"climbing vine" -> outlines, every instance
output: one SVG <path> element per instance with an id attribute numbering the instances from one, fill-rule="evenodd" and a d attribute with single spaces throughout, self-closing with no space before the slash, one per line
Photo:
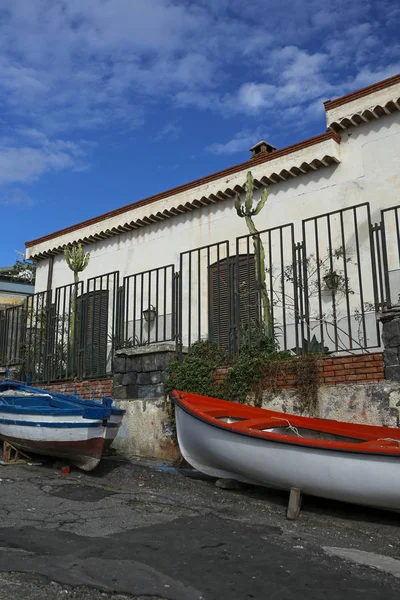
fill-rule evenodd
<path id="1" fill-rule="evenodd" d="M 226 362 L 226 357 L 224 352 L 214 345 L 206 341 L 195 342 L 182 362 L 175 361 L 170 364 L 169 371 L 169 376 L 164 385 L 167 401 L 167 409 L 172 429 L 174 434 L 176 433 L 174 408 L 169 398 L 168 394 L 174 389 L 182 390 L 212 397 L 223 398 L 222 390 L 216 379 L 215 374 L 218 368 Z"/>
<path id="2" fill-rule="evenodd" d="M 319 362 L 321 358 L 317 355 L 296 356 L 286 351 L 262 350 L 256 347 L 243 347 L 237 355 L 229 358 L 225 352 L 209 342 L 197 342 L 191 348 L 182 363 L 174 362 L 170 365 L 169 376 L 165 384 L 169 417 L 174 431 L 175 427 L 173 406 L 168 397 L 170 390 L 177 389 L 208 396 L 244 403 L 252 396 L 254 405 L 260 407 L 263 399 L 264 390 L 276 391 L 279 377 L 289 373 L 294 373 L 300 412 L 310 415 L 316 414 L 319 384 Z M 228 368 L 228 374 L 220 381 L 217 376 L 218 370 L 223 367 Z"/>
<path id="3" fill-rule="evenodd" d="M 318 392 L 320 384 L 320 364 L 322 359 L 318 354 L 301 355 L 294 361 L 295 367 L 297 396 L 299 400 L 299 408 L 302 413 L 305 413 L 309 416 L 315 416 L 318 405 Z"/>

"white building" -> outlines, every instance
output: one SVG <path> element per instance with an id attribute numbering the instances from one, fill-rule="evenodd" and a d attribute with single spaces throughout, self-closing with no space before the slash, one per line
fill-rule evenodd
<path id="1" fill-rule="evenodd" d="M 230 327 L 220 325 L 222 307 L 231 301 L 230 293 L 216 299 L 215 277 L 229 277 L 226 256 L 253 254 L 253 239 L 236 239 L 248 235 L 245 220 L 238 217 L 234 205 L 235 193 L 243 194 L 247 171 L 251 171 L 255 179 L 257 200 L 266 185 L 270 190 L 264 209 L 253 219 L 259 231 L 278 228 L 262 235 L 266 256 L 267 285 L 279 280 L 274 291 L 269 287 L 275 310 L 274 318 L 280 325 L 281 344 L 290 347 L 296 344 L 294 307 L 289 305 L 295 289 L 290 273 L 282 292 L 281 274 L 293 263 L 293 243 L 306 242 L 305 255 L 311 260 L 322 261 L 309 286 L 318 284 L 320 293 L 315 296 L 309 291 L 310 303 L 307 319 L 318 339 L 323 314 L 326 346 L 338 350 L 342 346 L 375 345 L 375 317 L 364 307 L 381 297 L 379 283 L 372 273 L 377 254 L 373 245 L 370 224 L 383 220 L 380 211 L 400 204 L 400 74 L 325 104 L 327 130 L 315 137 L 278 150 L 265 143 L 256 144 L 250 159 L 240 164 L 72 226 L 26 243 L 27 257 L 37 261 L 36 292 L 59 288 L 73 282 L 73 277 L 64 259 L 63 247 L 79 241 L 90 254 L 90 265 L 82 274 L 81 281 L 91 280 L 87 292 L 104 287 L 104 274 L 119 272 L 119 282 L 113 281 L 112 286 L 121 286 L 125 277 L 168 265 L 168 269 L 125 280 L 124 328 L 127 337 L 143 338 L 143 327 L 151 328 L 142 319 L 143 309 L 154 307 L 156 316 L 149 334 L 151 340 L 172 338 L 176 322 L 174 304 L 178 290 L 172 286 L 173 271 L 181 273 L 181 333 L 184 343 L 213 335 L 222 339 Z M 332 311 L 332 292 L 322 286 L 322 279 L 331 271 L 341 272 L 343 288 Z M 399 266 L 397 247 L 388 240 L 389 268 L 394 291 Z M 387 212 L 387 236 L 394 235 L 397 244 L 396 213 Z M 59 292 L 57 311 L 68 310 Z M 348 209 L 316 221 L 314 217 Z M 249 312 L 249 324 L 254 306 L 239 308 Z M 255 301 L 249 290 L 248 301 L 254 305 Z M 340 319 L 339 343 L 335 337 Z M 132 289 L 136 280 L 136 298 Z M 283 344 L 282 324 L 286 332 Z"/>

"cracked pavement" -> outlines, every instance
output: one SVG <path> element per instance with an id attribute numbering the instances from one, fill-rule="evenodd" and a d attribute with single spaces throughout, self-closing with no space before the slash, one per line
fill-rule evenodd
<path id="1" fill-rule="evenodd" d="M 88 474 L 75 470 L 65 476 L 48 461 L 41 466 L 11 465 L 0 467 L 0 600 L 23 599 L 29 600 L 69 598 L 79 600 L 115 599 L 219 600 L 224 599 L 295 600 L 398 599 L 400 592 L 400 542 L 399 537 L 400 515 L 308 497 L 304 498 L 300 519 L 294 523 L 284 519 L 288 494 L 249 486 L 239 490 L 224 490 L 215 487 L 214 481 L 189 470 L 177 471 L 153 462 L 139 461 L 128 463 L 106 458 L 95 473 Z"/>

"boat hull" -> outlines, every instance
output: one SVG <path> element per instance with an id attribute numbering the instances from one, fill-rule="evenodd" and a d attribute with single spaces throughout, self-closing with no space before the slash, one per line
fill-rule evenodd
<path id="1" fill-rule="evenodd" d="M 119 430 L 122 423 L 123 417 L 125 413 L 119 414 L 114 414 L 112 412 L 110 418 L 107 424 L 106 434 L 104 442 L 104 451 L 105 453 L 109 451 L 117 435 Z"/>
<path id="2" fill-rule="evenodd" d="M 326 498 L 392 510 L 400 510 L 400 462 L 399 457 L 351 452 L 346 452 L 280 443 L 262 438 L 240 435 L 236 432 L 213 426 L 183 409 L 176 403 L 175 408 L 178 441 L 183 456 L 193 467 L 208 475 L 219 478 L 231 478 L 247 483 L 286 490 L 297 486 L 304 493 Z"/>
<path id="3" fill-rule="evenodd" d="M 18 382 L 0 382 L 0 439 L 8 442 L 22 451 L 61 458 L 86 471 L 94 469 L 100 461 L 103 453 L 109 449 L 119 430 L 125 411 L 113 405 L 111 399 L 104 397 L 102 402 L 94 400 L 84 400 L 78 396 L 57 393 L 28 386 Z"/>
<path id="4" fill-rule="evenodd" d="M 16 448 L 27 453 L 31 453 L 65 459 L 68 463 L 87 471 L 94 469 L 100 462 L 104 448 L 107 429 L 101 421 L 90 421 L 77 417 L 50 417 L 41 416 L 39 420 L 36 415 L 18 414 L 13 414 L 11 419 L 9 414 L 0 412 L 0 439 L 9 443 Z"/>

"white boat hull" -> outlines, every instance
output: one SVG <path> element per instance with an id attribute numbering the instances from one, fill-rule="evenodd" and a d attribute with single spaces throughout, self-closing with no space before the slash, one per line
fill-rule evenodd
<path id="1" fill-rule="evenodd" d="M 92 419 L 84 419 L 80 416 L 67 416 L 59 415 L 55 416 L 33 415 L 22 413 L 8 413 L 0 411 L 0 439 L 7 441 L 16 448 L 26 452 L 63 458 L 67 459 L 67 464 L 73 464 L 86 471 L 94 469 L 100 462 L 108 429 L 101 421 Z M 113 427 L 109 430 L 115 438 L 117 427 Z"/>
<path id="2" fill-rule="evenodd" d="M 231 478 L 242 482 L 287 490 L 293 487 L 299 487 L 303 493 L 331 499 L 392 510 L 400 510 L 400 462 L 398 457 L 305 447 L 293 444 L 281 443 L 240 434 L 213 426 L 197 418 L 175 405 L 178 442 L 183 456 L 194 468 L 208 475 L 218 478 Z"/>

